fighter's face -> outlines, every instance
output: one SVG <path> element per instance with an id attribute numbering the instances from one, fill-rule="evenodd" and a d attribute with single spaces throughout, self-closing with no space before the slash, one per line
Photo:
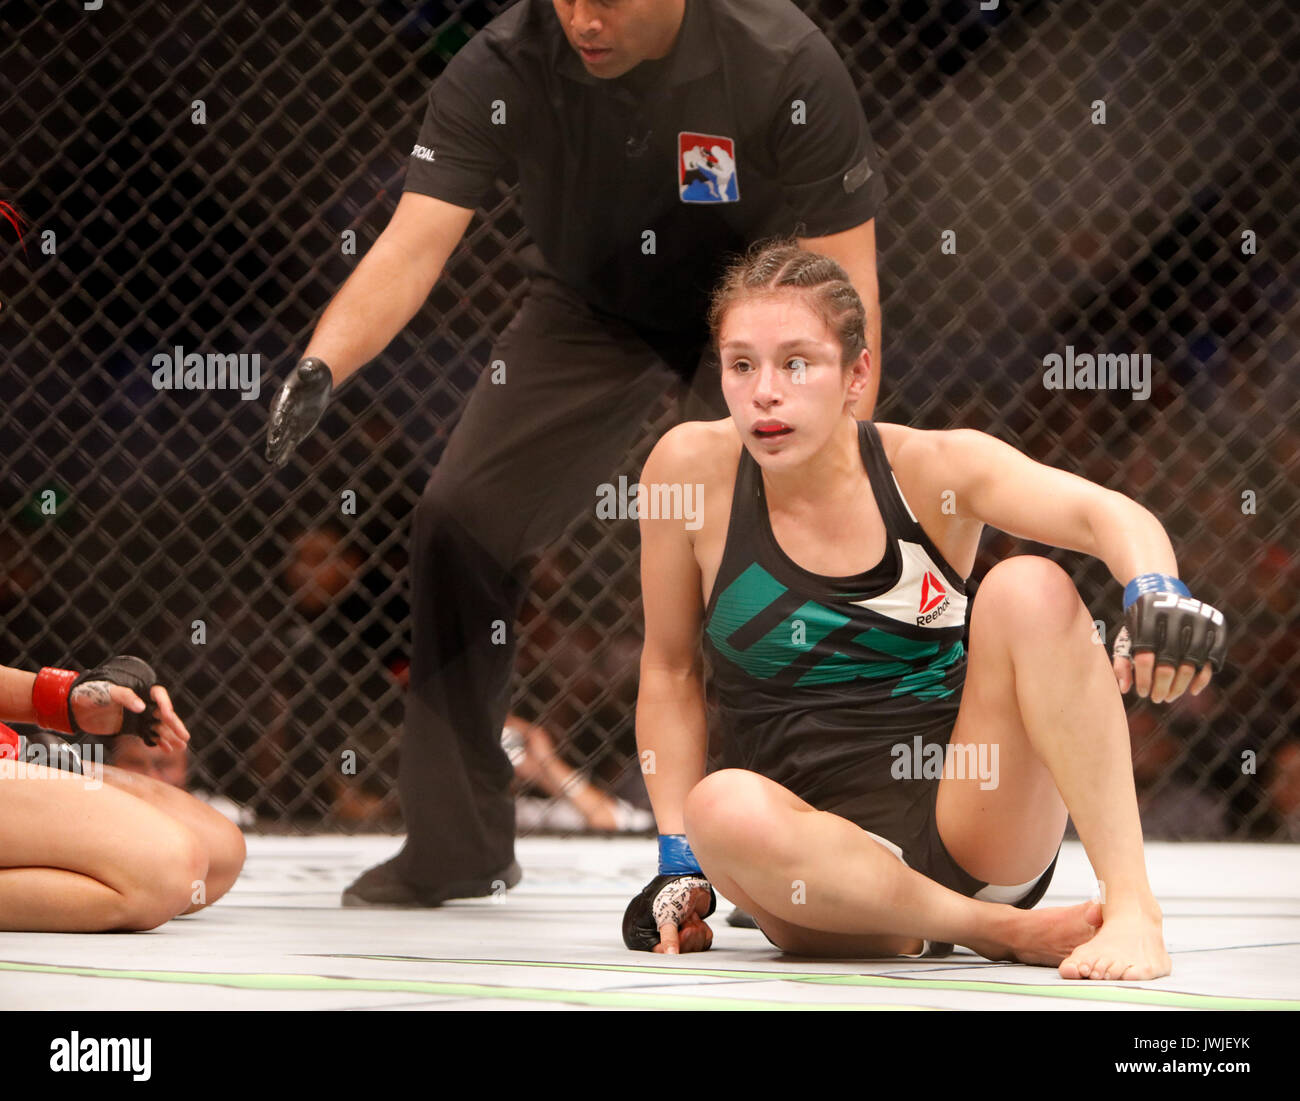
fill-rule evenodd
<path id="1" fill-rule="evenodd" d="M 644 60 L 662 57 L 672 48 L 684 14 L 684 0 L 552 0 L 557 16 L 570 44 L 578 54 L 590 74 L 603 79 L 612 79 L 623 75 Z"/>
<path id="2" fill-rule="evenodd" d="M 797 292 L 756 296 L 738 302 L 726 312 L 718 331 L 722 393 L 742 440 L 760 466 L 777 470 L 801 465 L 826 444 L 849 402 L 855 402 L 866 382 L 866 354 L 850 370 L 842 367 L 842 347 L 837 337 Z"/>

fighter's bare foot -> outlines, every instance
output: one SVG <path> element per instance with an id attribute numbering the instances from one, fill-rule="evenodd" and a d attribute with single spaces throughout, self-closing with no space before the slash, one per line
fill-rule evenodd
<path id="1" fill-rule="evenodd" d="M 1173 968 L 1163 940 L 1161 910 L 1150 905 L 1110 903 L 1103 908 L 1103 925 L 1094 937 L 1081 944 L 1060 964 L 1059 973 L 1065 979 L 1080 979 L 1141 981 L 1169 975 Z"/>
<path id="2" fill-rule="evenodd" d="M 967 946 L 990 960 L 1003 960 L 1047 966 L 1058 966 L 1081 944 L 1094 936 L 1102 922 L 1102 908 L 1096 901 L 1082 903 L 1069 907 L 1058 907 L 1024 911 L 1007 906 L 1003 936 L 997 940 L 977 940 L 968 942 Z"/>

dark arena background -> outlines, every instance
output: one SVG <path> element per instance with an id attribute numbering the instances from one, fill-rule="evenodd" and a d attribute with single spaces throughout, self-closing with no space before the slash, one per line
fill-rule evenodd
<path id="1" fill-rule="evenodd" d="M 385 351 L 338 390 L 322 423 L 280 471 L 264 459 L 269 404 L 325 307 L 392 215 L 431 82 L 460 47 L 508 4 L 185 2 L 85 5 L 11 0 L 0 7 L 0 195 L 15 215 L 0 222 L 0 647 L 10 667 L 81 666 L 121 652 L 148 657 L 192 732 L 188 785 L 237 807 L 253 853 L 353 833 L 381 856 L 403 831 L 396 782 L 410 631 L 407 555 L 411 513 L 493 345 L 527 290 L 517 252 L 527 239 L 511 180 L 480 209 L 424 307 Z M 1165 709 L 1127 697 L 1139 805 L 1148 841 L 1253 843 L 1262 867 L 1300 836 L 1300 337 L 1300 10 L 1286 0 L 1118 0 L 1094 3 L 799 2 L 849 65 L 886 173 L 888 193 L 877 221 L 884 348 L 878 419 L 924 428 L 974 427 L 1140 501 L 1165 523 L 1191 589 L 1228 615 L 1229 661 L 1205 693 Z M 520 780 L 519 833 L 553 869 L 619 821 L 638 839 L 619 867 L 650 872 L 654 833 L 633 735 L 641 628 L 636 521 L 598 517 L 594 504 L 537 563 L 521 620 L 511 713 L 548 737 L 561 780 Z M 152 358 L 176 350 L 259 356 L 259 392 L 157 390 Z M 1150 354 L 1150 394 L 1045 387 L 1045 356 L 1073 353 Z M 1046 552 L 1069 571 L 1102 631 L 1119 627 L 1121 589 L 1101 563 L 990 532 L 973 576 L 1009 554 Z M 675 414 L 667 394 L 612 477 L 632 480 Z M 601 795 L 600 810 L 568 797 L 587 781 Z M 331 880 L 330 894 L 366 863 L 359 856 Z M 618 910 L 603 915 L 614 959 Z"/>

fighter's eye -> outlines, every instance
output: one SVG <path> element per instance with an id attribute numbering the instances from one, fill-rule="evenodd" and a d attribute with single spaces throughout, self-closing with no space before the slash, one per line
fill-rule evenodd
<path id="1" fill-rule="evenodd" d="M 800 373 L 806 370 L 808 366 L 807 362 L 803 357 L 795 356 L 787 360 L 787 366 L 794 365 L 794 369 L 796 373 Z"/>

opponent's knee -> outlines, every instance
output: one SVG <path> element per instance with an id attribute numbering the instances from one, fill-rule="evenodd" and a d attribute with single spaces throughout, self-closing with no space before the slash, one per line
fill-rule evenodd
<path id="1" fill-rule="evenodd" d="M 226 820 L 214 832 L 214 837 L 209 841 L 208 866 L 205 882 L 206 889 L 203 905 L 211 905 L 226 893 L 238 878 L 246 858 L 246 843 L 242 832 L 234 823 Z"/>
<path id="2" fill-rule="evenodd" d="M 754 848 L 764 847 L 771 841 L 772 817 L 769 798 L 762 777 L 751 771 L 739 769 L 724 769 L 708 775 L 691 790 L 686 799 L 683 810 L 686 832 L 692 848 L 715 852 L 729 850 L 738 844 Z"/>
<path id="3" fill-rule="evenodd" d="M 1020 631 L 1039 629 L 1051 632 L 1064 631 L 1073 626 L 1084 606 L 1072 580 L 1063 568 L 1049 558 L 1033 555 L 1023 555 L 1003 560 L 994 566 L 980 583 L 976 595 L 976 608 L 994 608 L 1002 616 L 1013 616 Z"/>
<path id="4" fill-rule="evenodd" d="M 191 907 L 202 891 L 209 869 L 208 851 L 196 834 L 178 823 L 175 828 L 161 833 L 150 842 L 150 858 L 122 891 L 122 905 L 117 928 L 134 931 L 146 931 L 160 926 Z"/>

